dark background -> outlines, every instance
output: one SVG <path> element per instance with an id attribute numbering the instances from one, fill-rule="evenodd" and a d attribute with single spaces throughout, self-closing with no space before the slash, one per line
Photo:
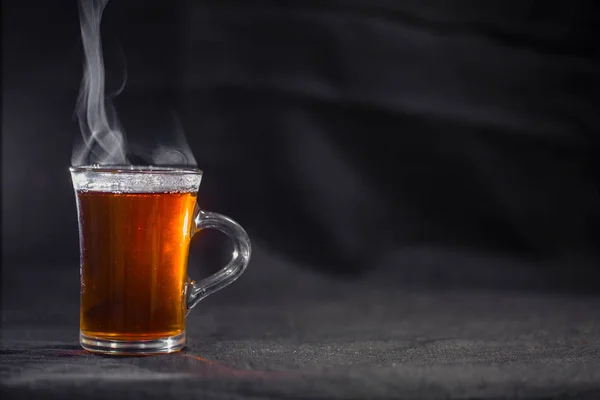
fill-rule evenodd
<path id="1" fill-rule="evenodd" d="M 203 207 L 230 215 L 246 227 L 258 249 L 278 257 L 282 264 L 364 279 L 375 277 L 385 284 L 498 286 L 551 289 L 597 290 L 600 202 L 597 171 L 600 93 L 597 8 L 593 2 L 328 0 L 308 1 L 117 1 L 109 2 L 102 23 L 109 91 L 119 87 L 127 67 L 128 85 L 114 103 L 127 134 L 143 141 L 153 136 L 167 137 L 173 128 L 172 111 L 178 116 L 199 166 L 205 173 L 199 199 Z M 76 2 L 3 2 L 2 224 L 3 266 L 42 264 L 77 270 L 78 247 L 75 205 L 68 172 L 73 142 L 80 132 L 73 116 L 83 63 Z M 195 240 L 191 260 L 203 259 L 212 266 L 221 259 L 219 234 Z"/>

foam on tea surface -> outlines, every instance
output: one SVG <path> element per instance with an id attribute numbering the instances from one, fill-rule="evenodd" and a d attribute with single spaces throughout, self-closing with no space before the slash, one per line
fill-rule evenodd
<path id="1" fill-rule="evenodd" d="M 73 167 L 71 170 L 75 191 L 109 192 L 117 193 L 197 192 L 202 178 L 202 172 L 196 169 L 186 168 L 174 168 L 150 166 L 146 167 L 122 166 L 89 166 L 85 167 Z"/>

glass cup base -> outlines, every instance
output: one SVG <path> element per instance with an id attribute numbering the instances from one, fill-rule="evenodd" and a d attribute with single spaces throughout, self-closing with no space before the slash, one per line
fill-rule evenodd
<path id="1" fill-rule="evenodd" d="M 80 345 L 86 350 L 94 353 L 98 353 L 108 355 L 147 355 L 171 353 L 179 351 L 184 347 L 186 340 L 185 330 L 178 335 L 152 340 L 143 340 L 129 341 L 104 339 L 88 336 L 80 332 Z"/>

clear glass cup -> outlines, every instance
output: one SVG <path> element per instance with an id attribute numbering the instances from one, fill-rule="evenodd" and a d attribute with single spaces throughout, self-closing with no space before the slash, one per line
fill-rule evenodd
<path id="1" fill-rule="evenodd" d="M 251 247 L 249 237 L 240 225 L 228 217 L 199 209 L 196 199 L 203 173 L 198 169 L 130 166 L 116 167 L 83 166 L 70 168 L 77 202 L 80 243 L 81 302 L 80 307 L 80 343 L 85 350 L 108 354 L 149 354 L 174 352 L 183 348 L 186 339 L 185 324 L 187 314 L 200 300 L 232 283 L 243 273 L 250 259 Z M 232 259 L 220 271 L 198 282 L 188 279 L 187 264 L 191 236 L 202 229 L 216 229 L 226 234 L 233 243 Z"/>

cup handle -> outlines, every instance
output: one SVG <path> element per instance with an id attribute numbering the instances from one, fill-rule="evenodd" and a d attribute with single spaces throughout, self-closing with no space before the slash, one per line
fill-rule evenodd
<path id="1" fill-rule="evenodd" d="M 208 277 L 197 282 L 188 278 L 186 295 L 187 301 L 187 314 L 199 301 L 231 284 L 243 273 L 247 266 L 251 255 L 251 245 L 250 240 L 246 232 L 237 222 L 226 216 L 213 212 L 205 211 L 196 206 L 196 210 L 192 228 L 192 235 L 203 229 L 216 229 L 227 235 L 233 243 L 232 257 L 228 264 L 219 271 Z"/>

